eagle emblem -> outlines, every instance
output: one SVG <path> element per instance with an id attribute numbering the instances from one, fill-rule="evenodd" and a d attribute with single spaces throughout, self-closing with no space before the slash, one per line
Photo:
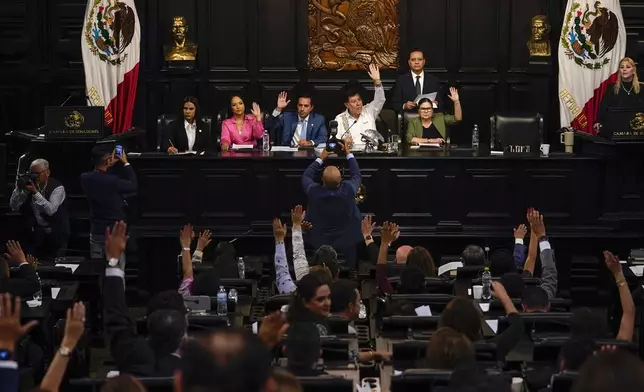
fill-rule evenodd
<path id="1" fill-rule="evenodd" d="M 629 125 L 632 130 L 637 131 L 643 131 L 644 129 L 644 113 L 638 112 L 632 120 L 630 120 Z"/>
<path id="2" fill-rule="evenodd" d="M 127 57 L 126 49 L 132 41 L 135 33 L 135 27 L 136 21 L 133 9 L 127 5 L 117 0 L 95 0 L 85 24 L 84 35 L 86 41 L 92 54 L 99 57 L 99 59 L 113 65 L 120 65 Z"/>
<path id="3" fill-rule="evenodd" d="M 584 11 L 579 3 L 575 1 L 565 18 L 561 38 L 561 43 L 568 58 L 574 60 L 577 65 L 590 69 L 599 69 L 610 62 L 608 55 L 616 44 L 619 32 L 619 22 L 615 13 L 603 6 L 600 1 L 596 1 L 592 11 L 587 3 Z"/>
<path id="4" fill-rule="evenodd" d="M 69 116 L 67 116 L 64 120 L 65 125 L 67 128 L 74 129 L 78 129 L 83 125 L 84 121 L 85 121 L 83 116 L 77 111 L 72 111 Z"/>

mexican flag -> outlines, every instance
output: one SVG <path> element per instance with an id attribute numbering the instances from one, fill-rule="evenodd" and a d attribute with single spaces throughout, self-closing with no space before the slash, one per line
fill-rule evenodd
<path id="1" fill-rule="evenodd" d="M 593 128 L 601 100 L 608 85 L 616 81 L 620 60 L 625 56 L 626 44 L 626 32 L 619 0 L 568 0 L 558 48 L 560 115 L 562 127 L 572 127 L 587 133 L 594 133 Z"/>
<path id="2" fill-rule="evenodd" d="M 111 128 L 113 133 L 121 133 L 131 128 L 138 78 L 140 55 L 140 25 L 134 0 L 88 0 L 81 38 L 81 44 L 86 83 L 86 92 L 89 106 L 105 106 L 105 125 Z"/>

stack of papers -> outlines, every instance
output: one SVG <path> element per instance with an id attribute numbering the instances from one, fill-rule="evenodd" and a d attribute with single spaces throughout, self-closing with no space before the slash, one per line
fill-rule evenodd
<path id="1" fill-rule="evenodd" d="M 282 146 L 273 146 L 271 149 L 271 151 L 276 152 L 297 152 L 298 150 L 298 148 L 296 147 Z"/>
<path id="2" fill-rule="evenodd" d="M 433 93 L 418 95 L 414 101 L 417 105 L 421 99 L 428 98 L 431 102 L 432 100 L 433 106 L 435 108 L 437 108 L 437 106 L 433 101 L 435 101 L 437 94 L 437 92 L 431 92 Z"/>
<path id="3" fill-rule="evenodd" d="M 246 145 L 238 144 L 233 144 L 232 146 L 232 150 L 247 149 L 253 149 L 254 147 L 254 145 L 250 144 L 244 144 Z"/>
<path id="4" fill-rule="evenodd" d="M 428 148 L 428 147 L 435 148 L 440 148 L 441 146 L 440 144 L 436 143 L 419 143 L 418 145 L 419 147 L 423 147 Z"/>
<path id="5" fill-rule="evenodd" d="M 438 268 L 438 276 L 440 276 L 447 272 L 450 272 L 455 270 L 463 266 L 462 262 L 450 262 L 443 265 Z"/>
<path id="6" fill-rule="evenodd" d="M 428 305 L 424 305 L 415 309 L 417 316 L 432 316 L 432 313 L 429 306 Z"/>

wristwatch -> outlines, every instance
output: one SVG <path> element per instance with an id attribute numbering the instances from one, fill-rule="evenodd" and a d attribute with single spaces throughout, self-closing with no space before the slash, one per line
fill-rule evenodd
<path id="1" fill-rule="evenodd" d="M 71 355 L 72 350 L 66 347 L 62 346 L 61 345 L 58 351 L 58 352 L 61 356 L 68 357 Z"/>
<path id="2" fill-rule="evenodd" d="M 373 237 L 371 235 L 367 235 L 366 237 L 365 235 L 365 241 L 369 241 L 373 240 Z"/>
<path id="3" fill-rule="evenodd" d="M 545 241 L 549 241 L 547 236 L 546 235 L 544 235 L 540 237 L 539 236 L 538 241 L 539 243 Z"/>
<path id="4" fill-rule="evenodd" d="M 0 349 L 0 361 L 8 361 L 12 360 L 13 356 L 13 352 L 7 349 Z"/>

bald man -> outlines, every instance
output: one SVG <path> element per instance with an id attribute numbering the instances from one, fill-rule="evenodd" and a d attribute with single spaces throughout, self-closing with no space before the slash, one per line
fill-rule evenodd
<path id="1" fill-rule="evenodd" d="M 304 191 L 308 198 L 307 213 L 307 218 L 313 225 L 310 237 L 311 245 L 317 248 L 323 245 L 329 245 L 339 252 L 345 255 L 348 266 L 355 268 L 357 262 L 356 245 L 362 240 L 361 227 L 361 214 L 355 202 L 355 198 L 361 182 L 360 170 L 354 155 L 350 153 L 349 146 L 342 146 L 346 154 L 347 163 L 350 173 L 350 178 L 342 181 L 342 174 L 336 166 L 328 166 L 322 171 L 322 184 L 315 182 L 329 154 L 326 150 L 307 168 L 302 177 L 302 184 Z"/>
<path id="2" fill-rule="evenodd" d="M 408 253 L 413 249 L 411 246 L 407 245 L 402 245 L 404 246 L 401 246 L 396 250 L 395 261 L 396 264 L 406 264 Z"/>

